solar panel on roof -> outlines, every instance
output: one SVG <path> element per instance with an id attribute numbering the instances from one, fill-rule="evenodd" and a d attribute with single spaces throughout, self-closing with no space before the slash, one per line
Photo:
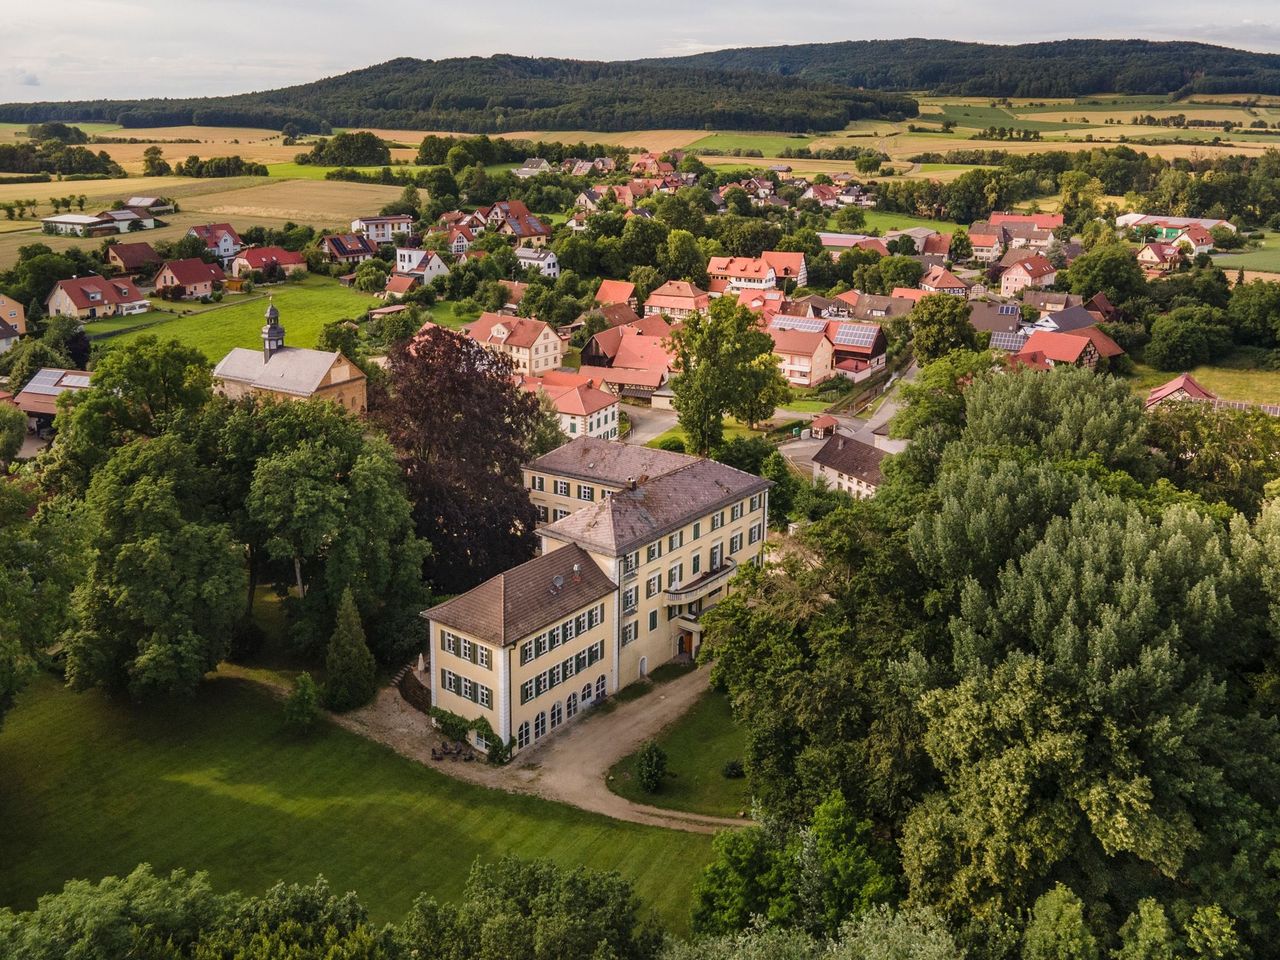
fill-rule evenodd
<path id="1" fill-rule="evenodd" d="M 826 329 L 827 321 L 820 318 L 808 318 L 784 316 L 775 316 L 770 324 L 773 328 L 781 330 L 797 330 L 805 332 L 821 332 Z"/>
<path id="2" fill-rule="evenodd" d="M 1012 353 L 1020 352 L 1028 338 L 1025 334 L 1000 331 L 992 333 L 990 343 L 991 348 Z"/>
<path id="3" fill-rule="evenodd" d="M 879 330 L 878 326 L 870 325 L 844 323 L 837 327 L 834 341 L 836 345 L 847 346 L 869 347 L 873 345 Z"/>
<path id="4" fill-rule="evenodd" d="M 63 386 L 74 388 L 89 388 L 91 381 L 90 377 L 87 375 L 76 375 L 64 377 L 62 381 Z"/>
<path id="5" fill-rule="evenodd" d="M 1014 304 L 1001 304 L 998 309 L 998 314 L 1004 316 L 1012 316 L 1020 314 L 1020 309 L 1018 305 Z"/>

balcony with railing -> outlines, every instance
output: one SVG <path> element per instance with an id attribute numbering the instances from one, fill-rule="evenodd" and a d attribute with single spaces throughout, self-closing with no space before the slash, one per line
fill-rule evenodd
<path id="1" fill-rule="evenodd" d="M 668 586 L 665 592 L 667 605 L 674 605 L 692 603 L 704 598 L 727 583 L 737 569 L 737 563 L 731 559 L 726 559 L 718 566 L 710 569 L 691 581 Z"/>

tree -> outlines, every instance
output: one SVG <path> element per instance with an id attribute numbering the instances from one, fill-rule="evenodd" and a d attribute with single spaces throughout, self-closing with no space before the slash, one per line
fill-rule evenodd
<path id="1" fill-rule="evenodd" d="M 787 403 L 791 396 L 790 387 L 782 373 L 773 354 L 759 353 L 742 368 L 740 385 L 727 411 L 753 429 L 757 424 L 772 417 L 777 407 Z"/>
<path id="2" fill-rule="evenodd" d="M 1211 307 L 1184 306 L 1158 317 L 1151 327 L 1151 339 L 1144 350 L 1144 359 L 1157 369 L 1170 371 L 1190 369 L 1201 364 L 1210 362 L 1231 348 L 1231 336 L 1222 311 Z"/>
<path id="3" fill-rule="evenodd" d="M 75 591 L 72 602 L 73 623 L 66 635 L 68 679 L 79 689 L 94 686 L 127 691 L 134 697 L 192 694 L 207 671 L 214 669 L 226 653 L 227 639 L 241 608 L 245 576 L 241 554 L 227 527 L 209 515 L 214 477 L 197 463 L 194 449 L 173 436 L 135 441 L 118 449 L 94 475 L 85 497 L 91 545 L 88 574 Z"/>
<path id="4" fill-rule="evenodd" d="M 561 446 L 569 441 L 569 437 L 563 431 L 555 404 L 548 395 L 538 391 L 538 414 L 533 420 L 525 445 L 527 459 L 532 460 Z"/>
<path id="5" fill-rule="evenodd" d="M 693 234 L 685 230 L 677 230 L 670 231 L 666 239 L 666 244 L 659 254 L 659 266 L 668 278 L 687 280 L 695 284 L 703 284 L 706 280 L 706 261 Z"/>
<path id="6" fill-rule="evenodd" d="M 419 536 L 433 546 L 425 573 L 429 581 L 442 592 L 460 592 L 532 555 L 536 517 L 523 485 L 522 469 L 527 440 L 539 415 L 538 398 L 512 386 L 510 362 L 472 340 L 439 328 L 430 328 L 406 344 L 393 347 L 388 354 L 390 389 L 377 389 L 371 402 L 372 418 L 387 433 L 403 471 Z"/>
<path id="7" fill-rule="evenodd" d="M 163 151 L 159 145 L 151 145 L 143 153 L 143 175 L 149 177 L 158 177 L 171 175 L 172 170 L 170 164 L 162 158 Z"/>
<path id="8" fill-rule="evenodd" d="M 376 664 L 366 642 L 359 614 L 349 588 L 343 592 L 338 611 L 337 620 L 326 656 L 326 676 L 324 690 L 324 701 L 327 707 L 338 712 L 343 712 L 360 707 L 372 700 L 377 690 Z"/>
<path id="9" fill-rule="evenodd" d="M 922 264 L 917 260 L 909 256 L 895 256 L 883 257 L 878 264 L 878 270 L 882 283 L 882 292 L 888 294 L 893 289 L 899 287 L 913 288 L 917 286 L 924 272 Z"/>
<path id="10" fill-rule="evenodd" d="M 1076 259 L 1068 268 L 1066 279 L 1070 292 L 1088 299 L 1100 292 L 1104 294 L 1112 304 L 1120 305 L 1143 294 L 1147 285 L 1140 266 L 1129 247 L 1118 244 L 1107 244 L 1098 247 Z"/>
<path id="11" fill-rule="evenodd" d="M 1233 339 L 1240 343 L 1253 344 L 1267 347 L 1274 346 L 1280 339 L 1280 285 L 1260 280 L 1247 283 L 1238 282 L 1232 290 L 1227 315 L 1231 327 Z"/>
<path id="12" fill-rule="evenodd" d="M 970 260 L 973 255 L 973 247 L 967 231 L 959 228 L 951 237 L 949 251 L 950 259 L 957 262 L 964 262 Z"/>
<path id="13" fill-rule="evenodd" d="M 1097 942 L 1085 922 L 1083 902 L 1071 890 L 1059 884 L 1036 900 L 1025 934 L 1023 960 L 1097 960 L 1099 953 Z"/>
<path id="14" fill-rule="evenodd" d="M 671 385 L 675 395 L 673 403 L 691 449 L 703 456 L 720 445 L 723 435 L 723 418 L 729 411 L 746 405 L 745 391 L 763 383 L 772 396 L 777 396 L 763 363 L 768 362 L 776 374 L 772 338 L 760 329 L 752 312 L 726 297 L 715 300 L 706 314 L 695 314 L 672 332 L 671 340 L 675 361 Z"/>
<path id="15" fill-rule="evenodd" d="M 648 793 L 659 793 L 667 774 L 667 755 L 654 741 L 650 740 L 643 744 L 636 756 L 635 762 L 636 778 L 642 789 Z"/>
<path id="16" fill-rule="evenodd" d="M 1120 947 L 1112 953 L 1115 960 L 1175 960 L 1176 937 L 1164 910 L 1156 900 L 1148 898 L 1139 901 L 1136 911 L 1128 918 L 1120 929 Z"/>
<path id="17" fill-rule="evenodd" d="M 0 469 L 7 468 L 9 464 L 20 451 L 27 434 L 27 417 L 20 409 L 7 405 L 0 406 Z"/>
<path id="18" fill-rule="evenodd" d="M 309 672 L 303 671 L 294 680 L 290 694 L 285 703 L 284 722 L 286 728 L 297 733 L 304 733 L 310 730 L 319 718 L 319 691 Z"/>
<path id="19" fill-rule="evenodd" d="M 866 226 L 866 218 L 865 211 L 859 206 L 855 204 L 849 204 L 842 207 L 835 216 L 835 223 L 838 229 L 847 232 L 858 232 Z"/>
<path id="20" fill-rule="evenodd" d="M 360 264 L 356 270 L 356 276 L 353 284 L 357 290 L 369 293 L 381 291 L 385 287 L 388 275 L 388 268 L 382 260 L 370 259 Z"/>
<path id="21" fill-rule="evenodd" d="M 9 390 L 16 394 L 31 380 L 40 369 L 48 367 L 70 367 L 70 358 L 47 344 L 41 340 L 29 337 L 22 340 L 8 352 L 5 358 L 9 372 Z"/>
<path id="22" fill-rule="evenodd" d="M 964 952 L 959 948 L 943 920 L 929 908 L 912 908 L 895 911 L 886 905 L 878 904 L 841 928 L 840 946 L 835 955 L 835 960 L 963 960 Z"/>
<path id="23" fill-rule="evenodd" d="M 404 955 L 427 960 L 497 960 L 513 956 L 536 960 L 654 960 L 662 941 L 660 930 L 640 918 L 640 906 L 629 883 L 616 873 L 561 867 L 547 860 L 526 862 L 507 856 L 495 863 L 475 863 L 458 903 L 442 903 L 423 896 L 416 901 L 395 936 Z"/>
<path id="24" fill-rule="evenodd" d="M 966 299 L 949 294 L 939 293 L 922 297 L 912 309 L 908 318 L 912 341 L 912 350 L 918 362 L 927 363 L 937 359 L 954 350 L 973 350 L 976 346 L 976 332 L 969 320 L 970 308 Z"/>

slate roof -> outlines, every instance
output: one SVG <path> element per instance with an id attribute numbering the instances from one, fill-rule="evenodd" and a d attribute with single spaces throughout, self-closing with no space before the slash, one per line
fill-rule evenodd
<path id="1" fill-rule="evenodd" d="M 526 464 L 526 469 L 616 486 L 624 486 L 629 479 L 654 478 L 671 472 L 698 461 L 696 457 L 670 451 L 587 437 L 579 437 Z"/>
<path id="2" fill-rule="evenodd" d="M 509 646 L 553 623 L 613 593 L 617 588 L 582 548 L 572 544 L 544 554 L 496 576 L 469 591 L 423 612 L 424 618 L 459 630 L 495 646 Z"/>
<path id="3" fill-rule="evenodd" d="M 772 482 L 711 460 L 689 458 L 694 461 L 643 483 L 638 480 L 634 488 L 625 486 L 605 499 L 574 513 L 540 530 L 544 537 L 580 545 L 611 556 L 620 556 L 673 531 L 697 518 L 769 488 Z"/>
<path id="4" fill-rule="evenodd" d="M 872 486 L 878 486 L 884 481 L 880 466 L 887 452 L 847 436 L 837 434 L 828 439 L 814 456 L 813 461 L 821 466 L 862 481 Z"/>

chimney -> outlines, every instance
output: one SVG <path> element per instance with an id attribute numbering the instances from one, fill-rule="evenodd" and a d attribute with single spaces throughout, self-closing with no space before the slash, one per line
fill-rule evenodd
<path id="1" fill-rule="evenodd" d="M 838 445 L 837 449 L 843 449 L 844 445 L 844 439 L 842 436 L 838 441 Z"/>
<path id="2" fill-rule="evenodd" d="M 627 479 L 627 488 L 631 490 L 636 490 L 636 480 L 634 476 L 629 476 Z"/>
<path id="3" fill-rule="evenodd" d="M 581 581 L 581 568 L 580 564 L 575 562 L 572 569 L 574 583 L 577 583 Z"/>

